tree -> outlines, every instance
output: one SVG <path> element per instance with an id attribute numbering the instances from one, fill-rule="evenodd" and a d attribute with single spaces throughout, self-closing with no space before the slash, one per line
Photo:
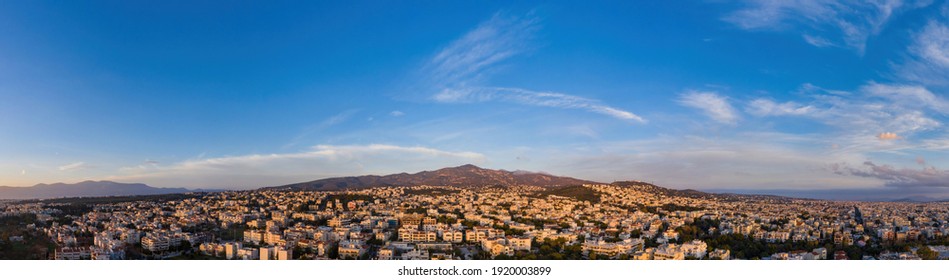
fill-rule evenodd
<path id="1" fill-rule="evenodd" d="M 339 246 L 337 245 L 331 245 L 327 253 L 327 257 L 331 259 L 337 259 L 339 256 Z"/>
<path id="2" fill-rule="evenodd" d="M 916 254 L 921 258 L 925 260 L 934 260 L 938 259 L 938 253 L 932 250 L 931 250 L 929 246 L 921 246 L 918 250 L 917 248 Z"/>

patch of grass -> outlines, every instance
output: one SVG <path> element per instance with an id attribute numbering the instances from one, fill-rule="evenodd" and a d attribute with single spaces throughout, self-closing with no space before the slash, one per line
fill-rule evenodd
<path id="1" fill-rule="evenodd" d="M 429 189 L 404 189 L 404 194 L 409 195 L 421 195 L 438 196 L 452 194 L 460 193 L 460 191 L 456 190 L 436 188 L 431 188 Z"/>
<path id="2" fill-rule="evenodd" d="M 539 195 L 543 197 L 553 195 L 573 198 L 582 201 L 588 201 L 592 203 L 599 203 L 600 201 L 599 193 L 590 188 L 585 187 L 581 186 L 568 186 L 566 187 L 561 187 L 549 189 L 542 192 Z"/>

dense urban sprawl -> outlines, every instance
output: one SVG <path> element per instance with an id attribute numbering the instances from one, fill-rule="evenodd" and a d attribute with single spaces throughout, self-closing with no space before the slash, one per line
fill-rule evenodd
<path id="1" fill-rule="evenodd" d="M 848 202 L 761 196 L 721 195 L 666 189 L 643 183 L 629 182 L 621 184 L 589 185 L 554 188 L 526 186 L 491 186 L 468 188 L 440 186 L 382 187 L 344 191 L 253 191 L 201 193 L 156 198 L 145 197 L 112 201 L 1 201 L 0 258 L 65 259 L 221 259 L 285 260 L 294 259 L 599 259 L 661 260 L 672 259 L 948 259 L 949 251 L 949 203 Z"/>

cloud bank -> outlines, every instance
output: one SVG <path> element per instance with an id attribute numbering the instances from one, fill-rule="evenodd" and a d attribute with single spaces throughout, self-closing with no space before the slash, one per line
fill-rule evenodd
<path id="1" fill-rule="evenodd" d="M 936 169 L 935 167 L 925 167 L 921 169 L 900 169 L 886 164 L 880 165 L 867 160 L 861 167 L 851 167 L 844 165 L 835 166 L 835 172 L 857 176 L 879 179 L 885 181 L 885 185 L 889 187 L 906 188 L 920 188 L 924 187 L 945 188 L 949 188 L 949 171 Z"/>

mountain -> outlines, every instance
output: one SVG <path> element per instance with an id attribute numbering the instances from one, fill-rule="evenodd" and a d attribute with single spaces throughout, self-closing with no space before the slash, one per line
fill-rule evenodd
<path id="1" fill-rule="evenodd" d="M 373 175 L 329 178 L 313 181 L 273 187 L 263 188 L 263 190 L 335 190 L 384 186 L 405 186 L 426 185 L 470 187 L 474 186 L 505 185 L 563 186 L 596 183 L 595 182 L 566 177 L 554 176 L 546 173 L 484 169 L 474 165 L 469 164 L 455 167 L 444 168 L 432 171 L 424 171 L 413 174 L 403 173 L 380 176 Z"/>
<path id="2" fill-rule="evenodd" d="M 0 187 L 0 199 L 42 199 L 68 197 L 86 197 L 119 196 L 149 195 L 191 192 L 191 190 L 180 188 L 157 188 L 142 184 L 134 184 L 120 183 L 108 181 L 85 181 L 73 184 L 58 183 L 52 184 L 38 184 L 31 187 Z"/>

